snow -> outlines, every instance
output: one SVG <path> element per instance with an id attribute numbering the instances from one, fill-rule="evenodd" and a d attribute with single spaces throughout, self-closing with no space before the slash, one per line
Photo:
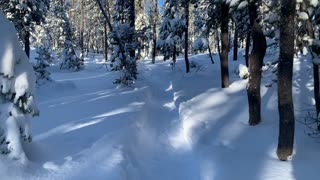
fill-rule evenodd
<path id="1" fill-rule="evenodd" d="M 238 6 L 237 10 L 238 8 L 238 10 L 242 10 L 246 8 L 248 6 L 248 2 L 246 1 L 242 1 Z"/>
<path id="2" fill-rule="evenodd" d="M 238 5 L 240 1 L 241 0 L 232 0 L 229 5 L 230 7 L 234 7 L 238 6 Z"/>
<path id="3" fill-rule="evenodd" d="M 249 76 L 249 72 L 248 68 L 244 65 L 243 64 L 239 64 L 238 73 L 240 78 L 245 79 L 247 79 Z"/>
<path id="4" fill-rule="evenodd" d="M 308 14 L 305 12 L 299 12 L 298 15 L 299 19 L 302 20 L 308 20 L 309 18 Z"/>
<path id="5" fill-rule="evenodd" d="M 193 49 L 196 50 L 203 50 L 201 51 L 208 49 L 208 42 L 207 38 L 201 37 L 200 37 L 196 39 L 193 45 Z"/>
<path id="6" fill-rule="evenodd" d="M 201 68 L 191 68 L 191 74 L 184 74 L 184 59 L 179 57 L 173 71 L 169 61 L 163 62 L 161 57 L 157 57 L 157 63 L 152 65 L 151 60 L 139 61 L 139 77 L 134 86 L 129 88 L 121 88 L 112 83 L 119 74 L 101 67 L 102 56 L 98 57 L 99 61 L 95 59 L 87 59 L 86 68 L 77 72 L 67 72 L 57 71 L 58 65 L 51 67 L 53 82 L 38 89 L 38 99 L 41 115 L 33 121 L 32 131 L 34 135 L 33 143 L 24 145 L 29 162 L 25 166 L 0 156 L 0 179 L 21 180 L 48 179 L 52 180 L 91 179 L 98 179 L 162 180 L 166 179 L 207 180 L 223 179 L 272 180 L 316 179 L 318 175 L 314 170 L 320 159 L 318 152 L 320 144 L 305 134 L 306 128 L 297 122 L 296 127 L 295 152 L 292 161 L 284 162 L 278 161 L 275 153 L 277 145 L 278 133 L 277 85 L 267 88 L 263 85 L 272 78 L 272 71 L 264 68 L 261 88 L 262 104 L 262 123 L 253 127 L 248 126 L 248 113 L 246 87 L 247 81 L 230 71 L 231 85 L 226 89 L 220 89 L 220 64 L 212 64 L 206 54 L 190 55 L 190 60 L 196 62 Z M 313 104 L 313 91 L 312 82 L 309 77 L 312 73 L 308 57 L 295 57 L 293 89 L 297 120 L 303 118 L 305 106 Z M 229 61 L 230 70 L 239 69 L 244 61 L 243 57 L 237 61 Z M 266 53 L 267 60 L 271 61 L 275 55 L 271 50 Z M 218 55 L 213 56 L 218 59 Z"/>
<path id="7" fill-rule="evenodd" d="M 312 4 L 313 7 L 317 7 L 317 6 L 319 3 L 319 1 L 317 0 L 309 0 L 311 6 Z"/>
<path id="8" fill-rule="evenodd" d="M 9 23 L 9 19 L 8 21 L 0 10 L 0 37 L 1 41 L 0 46 L 0 54 L 2 59 L 6 59 L 6 61 L 1 61 L 0 68 L 0 74 L 2 74 L 5 76 L 11 77 L 14 76 L 14 66 L 19 59 L 22 53 L 18 50 L 16 49 L 21 49 L 20 44 L 14 42 L 19 42 L 18 38 L 16 34 L 11 32 L 16 32 L 16 31 L 13 25 Z"/>
<path id="9" fill-rule="evenodd" d="M 1 142 L 0 147 L 2 153 L 9 153 L 9 158 L 19 160 L 22 164 L 26 164 L 28 160 L 23 147 L 23 141 L 31 141 L 31 125 L 30 116 L 38 114 L 34 99 L 35 91 L 35 80 L 36 80 L 32 65 L 30 64 L 26 55 L 23 51 L 20 45 L 15 28 L 11 22 L 5 18 L 4 14 L 0 11 L 0 37 L 1 41 L 0 48 L 0 82 L 1 86 L 0 99 L 1 102 L 0 107 L 0 136 Z"/>

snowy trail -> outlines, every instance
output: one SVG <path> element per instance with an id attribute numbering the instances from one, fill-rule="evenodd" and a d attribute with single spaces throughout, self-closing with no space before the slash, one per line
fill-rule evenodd
<path id="1" fill-rule="evenodd" d="M 276 84 L 269 88 L 262 86 L 262 124 L 251 128 L 247 124 L 248 116 L 246 86 L 247 81 L 239 79 L 233 72 L 240 62 L 230 62 L 230 76 L 232 84 L 228 89 L 220 89 L 220 71 L 219 64 L 212 65 L 206 55 L 194 55 L 189 58 L 197 63 L 190 74 L 184 74 L 184 59 L 179 59 L 174 72 L 170 66 L 170 62 L 158 62 L 154 65 L 147 61 L 139 63 L 139 79 L 133 88 L 119 88 L 111 83 L 119 74 L 107 71 L 93 62 L 89 62 L 85 70 L 71 73 L 56 71 L 52 75 L 56 82 L 38 90 L 41 115 L 33 120 L 33 144 L 26 146 L 27 154 L 31 162 L 29 166 L 25 167 L 11 163 L 7 165 L 0 163 L 0 174 L 4 179 L 57 180 L 89 179 L 136 180 L 150 179 L 155 180 L 175 180 L 179 179 L 192 180 L 232 180 L 238 178 L 249 180 L 313 179 L 317 172 L 312 170 L 320 160 L 317 151 L 320 145 L 304 134 L 305 127 L 297 123 L 296 144 L 297 155 L 290 162 L 278 162 L 275 153 L 278 131 L 278 114 L 277 109 Z M 295 66 L 294 98 L 297 119 L 303 117 L 304 104 L 312 104 L 312 87 L 310 66 L 296 59 Z M 263 84 L 270 82 L 270 71 L 264 72 Z"/>

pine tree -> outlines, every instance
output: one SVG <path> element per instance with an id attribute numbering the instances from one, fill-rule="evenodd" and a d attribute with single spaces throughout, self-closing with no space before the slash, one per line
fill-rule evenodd
<path id="1" fill-rule="evenodd" d="M 5 13 L 8 19 L 13 22 L 19 34 L 20 41 L 24 43 L 24 48 L 26 53 L 29 58 L 30 54 L 30 35 L 34 30 L 34 25 L 39 24 L 44 21 L 45 14 L 47 13 L 47 10 L 49 6 L 49 0 L 23 0 L 25 1 L 17 0 L 3 0 L 0 7 Z"/>
<path id="2" fill-rule="evenodd" d="M 63 69 L 78 70 L 82 68 L 84 64 L 82 59 L 77 57 L 75 50 L 75 45 L 73 37 L 73 30 L 71 26 L 67 12 L 70 7 L 70 3 L 64 3 L 63 1 L 59 0 L 57 1 L 53 1 L 51 5 L 52 17 L 52 18 L 50 23 L 54 26 L 56 26 L 56 29 L 52 28 L 57 31 L 56 32 L 52 32 L 56 34 L 54 35 L 57 46 L 60 50 L 60 52 L 62 48 L 62 62 L 59 69 Z"/>
<path id="3" fill-rule="evenodd" d="M 182 37 L 185 30 L 185 23 L 186 22 L 182 21 L 181 15 L 179 11 L 179 3 L 178 1 L 170 0 L 166 0 L 164 6 L 164 10 L 163 19 L 160 28 L 159 37 L 157 45 L 161 52 L 164 56 L 164 60 L 169 60 L 172 56 L 173 60 L 173 66 L 176 62 L 176 56 L 180 54 L 180 52 L 176 48 L 182 45 Z"/>
<path id="4" fill-rule="evenodd" d="M 123 72 L 119 79 L 116 79 L 115 83 L 119 84 L 130 85 L 134 83 L 137 78 L 137 68 L 136 61 L 139 54 L 136 55 L 135 52 L 139 45 L 135 41 L 137 35 L 135 31 L 135 21 L 134 17 L 135 15 L 134 0 L 124 1 L 126 0 L 116 0 L 114 5 L 115 11 L 113 15 L 113 20 L 112 31 L 110 36 L 112 45 L 113 45 L 113 50 L 112 54 L 110 58 L 112 62 L 112 66 L 113 70 L 117 70 Z"/>
<path id="5" fill-rule="evenodd" d="M 50 29 L 49 29 L 47 24 L 42 24 L 42 26 L 37 27 L 36 30 L 36 37 L 37 41 L 34 45 L 36 46 L 36 51 L 38 55 L 35 59 L 37 60 L 36 64 L 34 65 L 34 69 L 36 73 L 37 80 L 37 84 L 40 85 L 44 84 L 47 81 L 51 81 L 50 74 L 47 69 L 50 65 L 50 64 L 53 60 L 51 48 L 51 44 Z"/>
<path id="6" fill-rule="evenodd" d="M 31 142 L 31 126 L 30 121 L 32 116 L 38 115 L 38 111 L 35 102 L 35 84 L 36 78 L 32 66 L 28 61 L 28 58 L 20 45 L 14 25 L 8 21 L 2 12 L 0 12 L 0 35 L 0 40 L 5 43 L 0 43 L 0 75 L 1 73 L 0 82 L 1 86 L 0 97 L 0 152 L 8 155 L 14 159 L 18 159 L 24 162 L 28 159 L 27 158 L 24 152 L 21 141 L 27 141 Z"/>

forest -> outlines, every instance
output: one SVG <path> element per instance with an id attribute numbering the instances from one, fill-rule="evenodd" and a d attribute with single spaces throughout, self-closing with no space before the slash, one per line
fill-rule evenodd
<path id="1" fill-rule="evenodd" d="M 20 0 L 0 0 L 0 180 L 44 179 L 57 180 L 81 179 L 178 180 L 232 180 L 237 178 L 249 180 L 314 180 L 318 175 L 315 169 L 320 163 L 320 80 L 319 76 L 320 54 L 320 2 L 315 0 Z"/>

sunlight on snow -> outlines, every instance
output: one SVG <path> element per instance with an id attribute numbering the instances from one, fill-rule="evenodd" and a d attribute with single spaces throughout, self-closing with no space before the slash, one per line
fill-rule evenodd
<path id="1" fill-rule="evenodd" d="M 105 119 L 102 118 L 98 119 L 84 123 L 80 123 L 72 126 L 67 127 L 63 132 L 65 133 L 76 130 L 82 128 L 92 125 L 93 125 L 101 122 Z"/>
<path id="2" fill-rule="evenodd" d="M 130 112 L 135 112 L 139 110 L 145 103 L 143 102 L 134 102 L 129 105 L 129 107 L 121 108 L 119 108 L 110 112 L 105 113 L 92 117 L 95 118 L 101 118 L 111 116 L 118 114 L 120 114 Z"/>
<path id="3" fill-rule="evenodd" d="M 70 81 L 85 80 L 92 79 L 105 76 L 111 73 L 108 73 L 110 72 L 98 75 L 86 77 L 80 78 L 72 78 L 66 79 L 54 80 L 58 82 L 66 81 Z"/>
<path id="4" fill-rule="evenodd" d="M 67 133 L 75 130 L 79 129 L 96 124 L 101 122 L 104 121 L 107 117 L 112 116 L 119 114 L 131 112 L 135 112 L 139 110 L 144 104 L 145 103 L 138 102 L 134 102 L 129 105 L 129 107 L 122 108 L 116 109 L 112 111 L 95 116 L 89 119 L 94 119 L 92 120 L 87 122 L 77 123 L 77 121 L 59 126 L 39 135 L 35 136 L 34 140 L 37 141 L 39 141 L 47 138 L 54 135 L 59 134 Z M 85 120 L 80 120 L 80 122 L 82 121 L 89 120 L 87 119 L 83 119 Z"/>
<path id="5" fill-rule="evenodd" d="M 169 86 L 165 91 L 167 92 L 171 90 L 173 90 L 172 82 L 171 81 Z"/>
<path id="6" fill-rule="evenodd" d="M 272 148 L 270 148 L 268 154 L 271 159 L 270 158 L 266 158 L 262 168 L 261 174 L 261 178 L 259 179 L 268 179 L 277 180 L 292 179 L 292 180 L 296 179 L 293 174 L 293 168 L 292 161 L 280 162 L 278 160 L 276 153 L 276 148 L 274 147 Z"/>
<path id="7" fill-rule="evenodd" d="M 162 106 L 166 107 L 171 111 L 177 108 L 176 107 L 176 106 L 174 101 L 172 101 L 167 103 L 166 103 Z"/>

